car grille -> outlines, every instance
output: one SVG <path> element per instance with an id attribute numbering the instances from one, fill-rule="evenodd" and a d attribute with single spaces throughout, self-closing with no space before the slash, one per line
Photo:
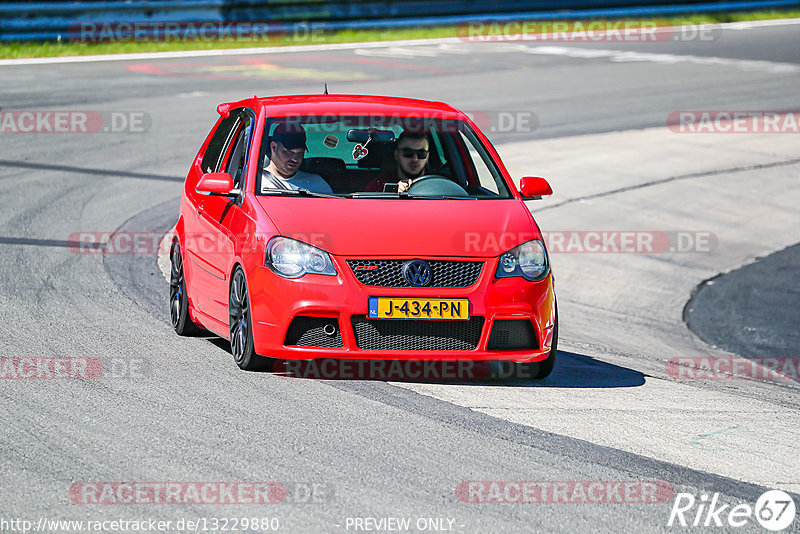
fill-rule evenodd
<path id="1" fill-rule="evenodd" d="M 538 342 L 531 321 L 526 319 L 520 320 L 495 320 L 493 324 L 487 345 L 487 350 L 538 349 Z"/>
<path id="2" fill-rule="evenodd" d="M 288 328 L 284 343 L 288 346 L 329 347 L 342 347 L 342 342 L 341 333 L 339 327 L 337 318 L 329 318 L 305 316 L 296 316 Z M 328 335 L 324 333 L 323 328 L 328 324 L 333 324 L 336 328 L 334 335 Z"/>
<path id="3" fill-rule="evenodd" d="M 347 261 L 358 280 L 365 285 L 380 287 L 417 287 L 410 284 L 403 275 L 403 265 L 409 260 L 377 260 L 361 259 Z M 431 282 L 425 287 L 469 287 L 478 281 L 484 262 L 460 261 L 431 260 L 427 262 L 431 269 Z M 357 270 L 358 267 L 370 267 L 372 270 Z"/>
<path id="4" fill-rule="evenodd" d="M 422 351 L 466 351 L 476 349 L 484 322 L 484 317 L 474 317 L 465 321 L 435 320 L 372 320 L 363 315 L 351 317 L 356 344 L 361 349 L 369 350 Z"/>

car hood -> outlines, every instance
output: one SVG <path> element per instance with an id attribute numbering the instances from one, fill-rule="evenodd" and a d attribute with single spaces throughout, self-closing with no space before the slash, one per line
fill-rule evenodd
<path id="1" fill-rule="evenodd" d="M 540 237 L 525 204 L 515 199 L 501 200 L 447 200 L 359 199 L 334 199 L 298 197 L 257 196 L 256 201 L 274 223 L 281 235 L 295 238 L 339 256 L 426 256 L 495 257 L 528 240 Z"/>

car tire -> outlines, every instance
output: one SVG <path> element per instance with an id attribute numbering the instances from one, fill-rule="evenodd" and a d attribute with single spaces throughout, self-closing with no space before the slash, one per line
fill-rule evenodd
<path id="1" fill-rule="evenodd" d="M 241 369 L 250 371 L 261 370 L 267 370 L 271 368 L 272 359 L 260 356 L 255 352 L 252 334 L 252 323 L 246 279 L 242 268 L 237 266 L 232 276 L 229 294 L 229 317 L 231 350 L 235 362 Z"/>
<path id="2" fill-rule="evenodd" d="M 190 318 L 188 310 L 188 297 L 186 289 L 185 278 L 181 252 L 179 243 L 175 242 L 171 252 L 170 287 L 170 316 L 172 325 L 177 334 L 183 336 L 193 336 L 202 332 L 202 329 L 197 326 Z"/>
<path id="3" fill-rule="evenodd" d="M 518 377 L 539 380 L 546 378 L 552 373 L 557 355 L 558 327 L 558 311 L 556 303 L 555 308 L 555 319 L 553 329 L 553 335 L 551 349 L 547 357 L 543 360 L 536 362 L 527 362 L 515 364 Z"/>

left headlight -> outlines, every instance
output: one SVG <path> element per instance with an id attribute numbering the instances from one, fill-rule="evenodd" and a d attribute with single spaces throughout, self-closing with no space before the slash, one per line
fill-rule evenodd
<path id="1" fill-rule="evenodd" d="M 306 274 L 337 275 L 336 270 L 328 253 L 312 246 L 296 240 L 279 236 L 271 239 L 267 244 L 265 258 L 265 265 L 281 276 L 287 278 L 298 278 Z"/>
<path id="2" fill-rule="evenodd" d="M 549 262 L 546 250 L 544 244 L 539 239 L 526 242 L 503 254 L 500 259 L 496 273 L 496 277 L 511 277 L 520 276 L 530 281 L 537 281 L 543 279 L 547 274 L 549 270 Z"/>

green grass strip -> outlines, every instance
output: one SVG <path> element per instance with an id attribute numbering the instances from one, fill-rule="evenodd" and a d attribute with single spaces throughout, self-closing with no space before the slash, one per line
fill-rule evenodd
<path id="1" fill-rule="evenodd" d="M 341 43 L 349 43 L 454 37 L 464 34 L 464 26 L 449 25 L 445 26 L 419 27 L 402 29 L 370 30 L 347 30 L 332 32 L 317 32 L 298 35 L 278 35 L 265 39 L 169 41 L 142 42 L 138 41 L 89 43 L 83 42 L 21 42 L 0 44 L 0 59 L 72 56 L 108 54 L 247 48 L 254 47 Z M 791 18 L 800 18 L 800 10 L 772 10 L 768 11 L 716 13 L 706 13 L 669 17 L 645 17 L 633 19 L 637 21 L 653 21 L 659 26 L 673 26 L 752 21 Z M 591 19 L 582 22 L 595 22 L 612 19 Z M 545 26 L 556 21 L 538 21 Z"/>

